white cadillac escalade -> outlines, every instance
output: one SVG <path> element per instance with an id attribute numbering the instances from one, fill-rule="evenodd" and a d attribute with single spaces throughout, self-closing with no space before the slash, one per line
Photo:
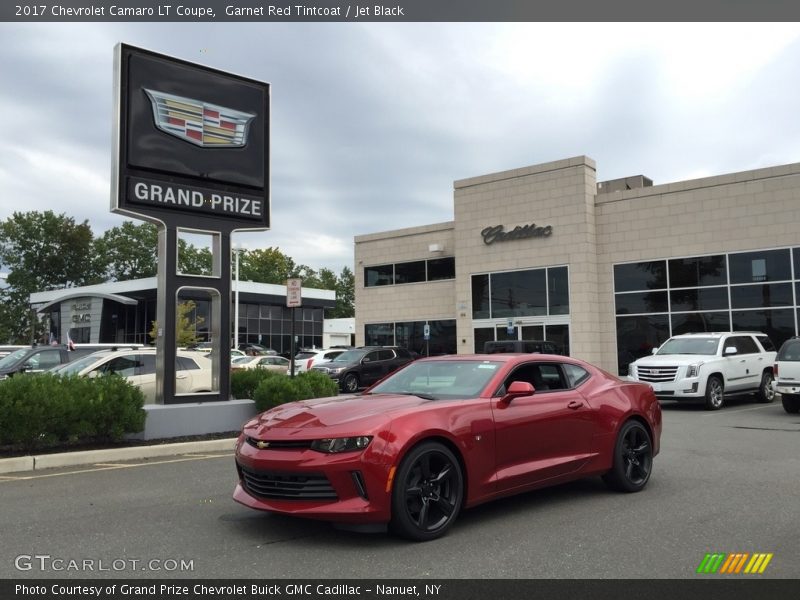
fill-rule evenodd
<path id="1" fill-rule="evenodd" d="M 657 397 L 662 400 L 704 400 L 707 410 L 718 410 L 724 405 L 724 395 L 756 393 L 760 402 L 770 402 L 774 399 L 773 380 L 773 366 L 776 355 L 775 348 L 766 334 L 745 332 L 726 332 L 722 333 L 698 333 L 678 335 L 669 339 L 649 356 L 638 359 L 630 364 L 628 379 L 646 383 L 652 387 Z"/>

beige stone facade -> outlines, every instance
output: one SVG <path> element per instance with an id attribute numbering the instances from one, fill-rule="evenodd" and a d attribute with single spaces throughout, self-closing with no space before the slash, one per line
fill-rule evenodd
<path id="1" fill-rule="evenodd" d="M 473 318 L 473 276 L 564 266 L 568 267 L 569 313 L 513 316 L 514 325 L 568 324 L 570 354 L 590 361 L 614 373 L 618 368 L 620 318 L 627 316 L 615 287 L 615 265 L 647 260 L 670 266 L 670 259 L 722 255 L 727 274 L 729 253 L 780 249 L 780 256 L 800 257 L 800 163 L 681 182 L 616 191 L 621 181 L 597 185 L 595 161 L 584 156 L 456 181 L 454 185 L 454 221 L 360 236 L 355 238 L 355 272 L 356 342 L 365 343 L 365 327 L 370 324 L 455 319 L 455 352 L 475 352 L 476 327 L 503 327 L 508 318 Z M 454 278 L 397 285 L 365 286 L 365 267 L 432 259 L 448 255 L 455 258 Z M 772 326 L 771 313 L 759 309 L 779 308 L 783 325 L 772 334 L 778 338 L 797 333 L 797 313 L 800 275 L 794 269 L 779 277 L 765 308 L 743 303 L 747 318 L 765 318 Z M 550 233 L 486 243 L 481 231 L 501 224 L 506 233 L 519 228 L 549 228 Z M 771 278 L 753 277 L 739 293 L 757 295 Z M 738 300 L 729 291 L 728 322 L 737 329 Z M 672 303 L 664 311 L 660 304 L 647 307 L 646 314 L 665 313 L 672 328 Z M 720 296 L 732 284 L 716 286 Z M 640 185 L 650 183 L 641 177 L 630 179 Z M 671 299 L 674 283 L 662 295 Z M 794 331 L 787 316 L 792 309 Z"/>

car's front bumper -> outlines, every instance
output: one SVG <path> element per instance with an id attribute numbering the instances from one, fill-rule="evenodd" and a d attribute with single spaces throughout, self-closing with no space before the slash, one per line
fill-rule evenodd
<path id="1" fill-rule="evenodd" d="M 308 449 L 257 449 L 243 441 L 236 452 L 236 464 L 239 480 L 233 495 L 234 500 L 250 508 L 302 517 L 349 523 L 387 523 L 391 515 L 391 499 L 390 471 L 377 454 L 368 451 L 327 454 Z"/>
<path id="2" fill-rule="evenodd" d="M 642 381 L 630 376 L 626 376 L 628 380 L 649 385 L 659 399 L 688 400 L 695 400 L 702 399 L 705 394 L 704 384 L 697 377 L 687 378 L 683 378 L 675 381 L 665 382 L 652 382 Z"/>

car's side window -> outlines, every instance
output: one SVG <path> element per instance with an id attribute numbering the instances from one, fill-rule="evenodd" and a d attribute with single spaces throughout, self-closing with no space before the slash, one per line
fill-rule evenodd
<path id="1" fill-rule="evenodd" d="M 498 391 L 498 395 L 502 395 L 511 383 L 515 381 L 520 381 L 529 383 L 533 386 L 537 393 L 555 390 L 562 390 L 571 387 L 566 384 L 559 365 L 551 363 L 527 363 L 516 368 L 506 379 Z"/>
<path id="2" fill-rule="evenodd" d="M 117 374 L 125 377 L 134 376 L 137 363 L 135 357 L 116 357 L 106 363 L 101 367 L 101 371 L 105 374 Z"/>
<path id="3" fill-rule="evenodd" d="M 137 363 L 137 375 L 145 375 L 154 374 L 156 370 L 156 359 L 155 355 L 149 354 L 136 355 Z"/>
<path id="4" fill-rule="evenodd" d="M 201 369 L 194 360 L 185 357 L 177 356 L 176 359 L 176 366 L 177 370 L 196 370 Z"/>
<path id="5" fill-rule="evenodd" d="M 567 379 L 568 385 L 571 388 L 577 387 L 587 380 L 590 376 L 589 372 L 580 366 L 569 363 L 561 364 Z"/>
<path id="6" fill-rule="evenodd" d="M 758 349 L 752 337 L 748 336 L 735 336 L 730 339 L 729 342 L 733 342 L 737 349 L 739 355 L 758 353 Z"/>

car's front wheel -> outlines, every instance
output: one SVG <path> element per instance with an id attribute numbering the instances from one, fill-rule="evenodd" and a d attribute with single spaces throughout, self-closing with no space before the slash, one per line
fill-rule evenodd
<path id="1" fill-rule="evenodd" d="M 346 375 L 342 381 L 342 386 L 344 390 L 349 393 L 353 393 L 357 392 L 360 386 L 359 377 L 355 374 L 351 373 Z"/>
<path id="2" fill-rule="evenodd" d="M 783 407 L 786 412 L 790 414 L 795 414 L 800 412 L 800 396 L 794 395 L 782 394 L 782 401 Z"/>
<path id="3" fill-rule="evenodd" d="M 708 380 L 706 385 L 705 406 L 707 410 L 719 410 L 724 405 L 724 386 L 720 377 L 713 375 Z"/>
<path id="4" fill-rule="evenodd" d="M 415 541 L 427 541 L 443 536 L 452 525 L 460 511 L 463 498 L 463 474 L 459 461 L 450 449 L 437 442 L 425 442 L 412 449 L 404 459 L 396 473 L 392 495 L 392 519 L 390 524 L 393 531 L 399 535 Z"/>
<path id="5" fill-rule="evenodd" d="M 608 486 L 614 490 L 626 492 L 637 492 L 643 489 L 649 480 L 652 469 L 653 451 L 650 434 L 641 422 L 633 420 L 625 423 L 619 433 L 615 446 L 612 467 L 610 471 L 603 475 L 603 479 Z"/>
<path id="6" fill-rule="evenodd" d="M 769 403 L 773 402 L 775 394 L 774 392 L 773 385 L 774 378 L 771 371 L 765 371 L 762 376 L 760 386 L 757 395 L 759 403 Z"/>

